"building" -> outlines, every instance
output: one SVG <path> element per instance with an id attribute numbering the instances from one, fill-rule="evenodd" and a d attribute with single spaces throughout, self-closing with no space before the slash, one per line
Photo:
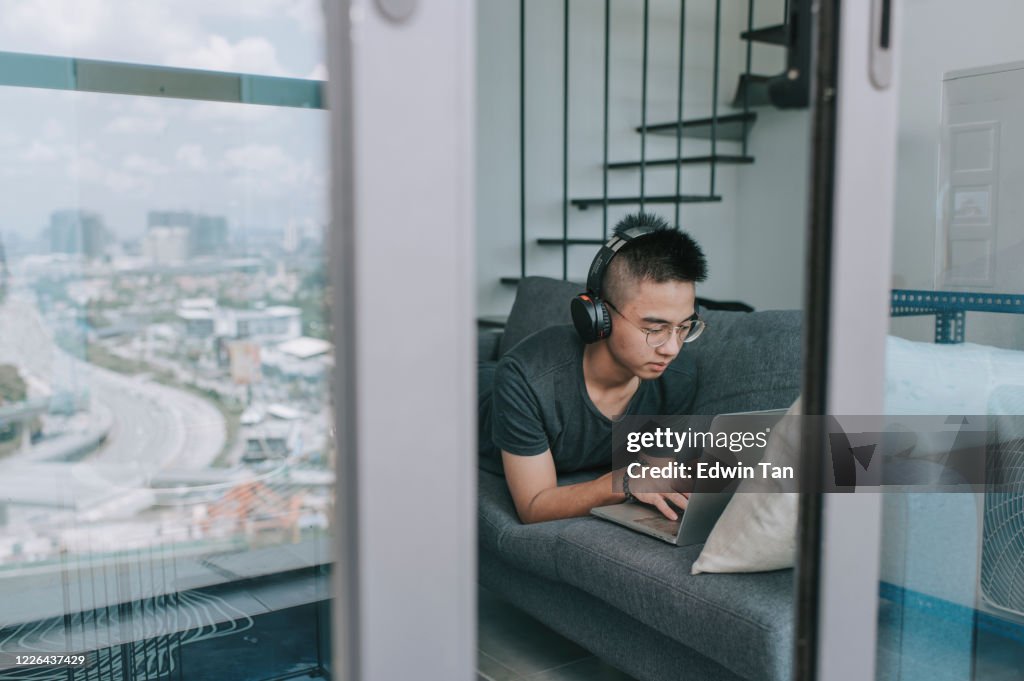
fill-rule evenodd
<path id="1" fill-rule="evenodd" d="M 191 338 L 208 338 L 213 336 L 215 329 L 216 301 L 210 298 L 202 298 L 200 299 L 187 299 L 180 302 L 178 307 L 177 316 L 184 322 L 187 336 Z"/>
<path id="2" fill-rule="evenodd" d="M 165 265 L 181 264 L 187 261 L 189 257 L 189 243 L 190 233 L 187 227 L 156 227 L 150 229 L 146 234 L 143 251 L 145 256 L 154 264 Z"/>
<path id="3" fill-rule="evenodd" d="M 228 242 L 228 230 L 226 217 L 215 216 L 184 211 L 149 211 L 147 219 L 147 226 L 149 230 L 161 228 L 183 228 L 188 232 L 187 245 L 188 257 L 215 256 L 225 254 Z"/>
<path id="4" fill-rule="evenodd" d="M 262 309 L 238 309 L 221 307 L 211 298 L 185 299 L 178 304 L 177 317 L 186 325 L 186 335 L 193 338 L 209 338 L 214 336 L 227 339 L 251 340 L 260 343 L 278 343 L 300 338 L 302 334 L 301 309 L 289 306 L 273 306 Z"/>
<path id="5" fill-rule="evenodd" d="M 75 209 L 52 212 L 47 230 L 47 235 L 51 253 L 79 254 L 91 259 L 101 258 L 112 241 L 112 237 L 99 214 Z"/>

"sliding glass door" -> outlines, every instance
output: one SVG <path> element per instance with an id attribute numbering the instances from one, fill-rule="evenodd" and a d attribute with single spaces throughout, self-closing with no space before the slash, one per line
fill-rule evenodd
<path id="1" fill-rule="evenodd" d="M 841 4 L 831 22 L 832 6 L 820 8 L 818 132 L 834 127 L 834 144 L 819 136 L 814 232 L 821 275 L 811 283 L 820 290 L 817 358 L 811 355 L 809 368 L 819 370 L 817 407 L 843 421 L 844 415 L 871 414 L 877 427 L 871 446 L 874 457 L 859 463 L 856 494 L 807 495 L 804 516 L 802 627 L 808 645 L 801 650 L 803 679 L 1018 679 L 1024 660 L 1024 558 L 1020 467 L 1024 389 L 1024 294 L 1020 184 L 1024 174 L 1024 98 L 1024 53 L 1013 31 L 1021 12 L 1013 3 L 989 2 L 908 1 Z M 832 461 L 821 461 L 825 477 Z"/>

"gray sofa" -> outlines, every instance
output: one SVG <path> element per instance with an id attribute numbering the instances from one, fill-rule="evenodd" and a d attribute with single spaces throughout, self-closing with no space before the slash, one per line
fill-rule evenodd
<path id="1" fill-rule="evenodd" d="M 579 518 L 529 525 L 520 524 L 503 478 L 481 470 L 479 484 L 479 583 L 639 680 L 736 681 L 782 681 L 790 677 L 793 642 L 793 575 L 791 569 L 767 573 L 690 576 L 690 569 L 702 547 L 674 547 L 595 518 Z M 709 414 L 786 407 L 798 396 L 800 384 L 800 311 L 747 312 L 703 312 L 709 326 L 700 339 L 684 350 L 694 355 L 700 372 L 694 413 Z M 581 289 L 577 284 L 536 277 L 523 279 L 504 333 L 480 333 L 480 359 L 495 359 L 525 336 L 550 324 L 569 323 L 568 300 Z M 602 474 L 603 470 L 560 477 L 562 485 Z"/>

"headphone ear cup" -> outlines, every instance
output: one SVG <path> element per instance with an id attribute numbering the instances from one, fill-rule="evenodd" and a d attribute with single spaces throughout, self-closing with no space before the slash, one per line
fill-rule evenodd
<path id="1" fill-rule="evenodd" d="M 611 322 L 607 307 L 602 301 L 589 294 L 581 294 L 572 299 L 570 307 L 574 327 L 584 343 L 592 343 L 607 337 L 611 331 Z"/>
<path id="2" fill-rule="evenodd" d="M 610 336 L 612 328 L 611 316 L 608 308 L 603 300 L 597 299 L 596 301 L 597 321 L 596 326 L 598 333 L 598 340 L 604 339 Z"/>

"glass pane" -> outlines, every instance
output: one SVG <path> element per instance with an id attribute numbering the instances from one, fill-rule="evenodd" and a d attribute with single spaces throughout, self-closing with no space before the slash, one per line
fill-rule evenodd
<path id="1" fill-rule="evenodd" d="M 329 544 L 328 517 L 333 501 L 333 444 L 329 395 L 332 355 L 326 309 L 325 261 L 327 113 L 317 110 L 3 86 L 0 102 L 0 517 L 0 678 L 66 678 L 64 669 L 12 669 L 16 654 L 87 653 L 91 678 L 257 679 L 322 669 L 329 656 L 327 624 Z M 294 3 L 263 3 L 242 8 L 194 3 L 128 7 L 121 3 L 20 3 L 0 21 L 0 47 L 202 68 L 272 72 L 278 67 L 235 51 L 232 64 L 181 56 L 214 41 L 217 26 L 254 37 L 270 23 L 293 24 Z M 319 13 L 306 16 L 312 34 L 289 29 L 252 38 L 296 74 L 311 71 L 323 49 Z M 32 42 L 43 29 L 53 32 L 48 41 Z"/>
<path id="2" fill-rule="evenodd" d="M 626 503 L 610 482 L 591 482 L 613 470 L 611 430 L 621 414 L 694 414 L 705 427 L 718 414 L 790 408 L 801 388 L 804 269 L 810 120 L 807 109 L 780 110 L 771 105 L 767 82 L 786 71 L 785 2 L 737 3 L 727 2 L 565 3 L 528 2 L 479 2 L 478 21 L 477 183 L 480 428 L 480 673 L 488 678 L 514 678 L 565 665 L 550 678 L 658 679 L 693 674 L 698 678 L 787 679 L 791 664 L 794 601 L 791 569 L 795 542 L 796 508 L 792 494 L 767 495 L 784 505 L 774 547 L 787 547 L 767 565 L 746 552 L 720 571 L 755 573 L 740 575 L 690 574 L 708 532 L 673 546 L 651 535 L 668 522 L 653 506 Z M 570 324 L 570 301 L 583 290 L 596 252 L 622 219 L 642 210 L 691 235 L 707 257 L 709 277 L 695 287 L 706 329 L 682 350 L 676 340 L 651 349 L 642 332 L 659 324 L 679 325 L 695 311 L 684 303 L 651 320 L 636 307 L 641 285 L 634 281 L 619 291 L 625 302 L 610 297 L 611 338 L 586 345 Z M 619 353 L 634 341 L 639 354 L 621 362 L 678 351 L 668 369 L 697 365 L 701 377 L 696 389 L 633 367 L 611 375 L 589 372 L 595 347 Z M 509 460 L 551 461 L 537 504 L 510 495 Z M 600 406 L 605 381 L 630 398 L 664 385 L 665 402 L 609 402 Z M 646 516 L 627 528 L 589 514 L 593 506 L 642 510 Z M 764 623 L 758 642 L 731 634 L 753 621 Z M 755 40 L 740 37 L 750 29 L 764 29 Z M 547 512 L 529 515 L 556 495 Z M 523 385 L 511 382 L 512 372 L 524 374 Z M 747 656 L 752 645 L 769 653 Z M 696 613 L 687 604 L 711 603 Z M 709 532 L 718 516 L 703 518 Z"/>
<path id="3" fill-rule="evenodd" d="M 17 0 L 8 6 L 0 19 L 0 45 L 4 51 L 206 70 L 298 78 L 325 79 L 321 5 L 315 0 L 262 0 L 240 3 L 229 0 L 156 0 L 144 3 L 116 3 L 108 0 L 84 2 L 72 0 Z"/>
<path id="4" fill-rule="evenodd" d="M 889 470 L 911 474 L 912 485 L 885 497 L 878 670 L 879 679 L 1018 679 L 1024 664 L 1024 520 L 1020 465 L 1024 403 L 1024 234 L 1019 217 L 1024 207 L 1019 189 L 1024 165 L 1024 56 L 1015 27 L 1024 14 L 1021 6 L 986 0 L 968 4 L 934 0 L 904 3 L 899 43 L 902 53 L 893 271 L 894 311 L 887 353 L 887 411 L 895 417 L 914 413 L 939 417 L 935 433 L 918 433 L 912 449 L 896 461 L 886 461 Z M 947 482 L 963 481 L 965 460 L 976 473 L 973 485 L 959 484 L 944 491 L 925 491 L 916 481 L 940 473 Z M 982 440 L 967 456 L 963 443 L 973 435 Z"/>

